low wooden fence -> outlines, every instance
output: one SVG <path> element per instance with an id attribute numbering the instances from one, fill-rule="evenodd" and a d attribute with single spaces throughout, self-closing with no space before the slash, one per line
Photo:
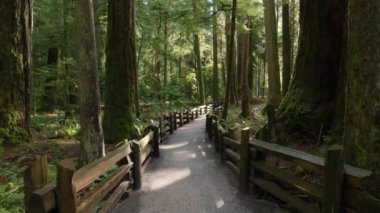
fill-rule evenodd
<path id="1" fill-rule="evenodd" d="M 107 154 L 107 156 L 97 160 L 75 171 L 74 161 L 69 159 L 61 161 L 57 167 L 57 177 L 56 186 L 48 183 L 48 165 L 46 156 L 38 157 L 24 172 L 25 209 L 27 213 L 58 212 L 62 213 L 89 212 L 110 212 L 115 206 L 121 200 L 127 197 L 131 189 L 137 190 L 141 188 L 142 184 L 142 177 L 146 167 L 152 158 L 158 158 L 160 155 L 159 144 L 163 141 L 176 129 L 179 124 L 175 120 L 175 113 L 169 113 L 169 115 L 160 117 L 160 126 L 149 126 L 146 131 L 147 133 L 143 138 L 137 141 L 130 141 L 126 140 L 119 144 L 119 147 Z M 204 105 L 187 111 L 181 111 L 180 115 L 187 114 L 188 123 L 194 118 L 210 110 L 211 106 Z M 195 116 L 188 116 L 191 114 Z"/>
<path id="2" fill-rule="evenodd" d="M 221 160 L 239 176 L 239 188 L 241 192 L 246 193 L 251 189 L 255 192 L 262 190 L 271 194 L 286 203 L 298 212 L 380 212 L 380 201 L 372 196 L 367 191 L 370 183 L 373 183 L 373 175 L 371 171 L 344 164 L 343 159 L 342 147 L 337 145 L 331 146 L 327 151 L 325 158 L 317 156 L 276 144 L 266 142 L 250 138 L 250 129 L 246 128 L 241 131 L 241 139 L 237 140 L 229 135 L 222 121 L 215 114 L 207 114 L 206 127 L 210 138 L 214 141 L 215 149 L 220 152 Z M 308 174 L 309 179 L 304 176 L 296 175 L 290 170 L 293 168 L 302 168 L 302 174 Z M 320 179 L 321 183 L 318 182 L 309 177 Z M 287 166 L 281 165 L 282 161 Z"/>

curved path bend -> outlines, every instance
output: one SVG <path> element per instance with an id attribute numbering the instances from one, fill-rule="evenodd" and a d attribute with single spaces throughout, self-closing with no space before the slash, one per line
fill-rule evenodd
<path id="1" fill-rule="evenodd" d="M 143 176 L 143 185 L 141 190 L 130 193 L 130 197 L 118 205 L 114 212 L 136 212 L 147 213 L 160 212 L 177 213 L 192 212 L 196 213 L 209 212 L 242 213 L 246 212 L 269 213 L 278 213 L 283 212 L 277 205 L 263 200 L 257 200 L 252 196 L 242 195 L 238 193 L 238 179 L 232 171 L 220 163 L 219 155 L 215 153 L 211 142 L 207 141 L 207 136 L 205 132 L 205 116 L 203 116 L 180 128 L 163 143 L 160 146 L 160 158 L 152 160 L 148 166 Z"/>

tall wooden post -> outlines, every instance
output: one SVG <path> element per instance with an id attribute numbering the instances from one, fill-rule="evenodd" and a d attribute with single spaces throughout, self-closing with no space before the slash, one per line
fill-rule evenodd
<path id="1" fill-rule="evenodd" d="M 195 111 L 195 115 L 197 119 L 198 117 L 198 109 L 196 107 Z"/>
<path id="2" fill-rule="evenodd" d="M 187 121 L 187 123 L 190 123 L 190 116 L 188 108 L 186 111 Z"/>
<path id="3" fill-rule="evenodd" d="M 208 124 L 208 127 L 209 139 L 212 139 L 213 137 L 213 128 L 212 128 L 214 124 L 216 121 L 214 116 L 212 115 L 209 116 L 210 120 Z"/>
<path id="4" fill-rule="evenodd" d="M 172 115 L 174 114 L 170 113 L 169 114 L 169 120 L 170 134 L 173 134 L 174 129 L 173 124 L 173 116 Z"/>
<path id="5" fill-rule="evenodd" d="M 248 128 L 244 128 L 241 132 L 241 137 L 240 156 L 241 156 L 240 161 L 240 169 L 239 186 L 239 190 L 244 193 L 248 192 L 249 188 L 249 181 L 250 173 L 249 175 L 250 159 L 250 150 L 249 141 L 250 129 Z"/>
<path id="6" fill-rule="evenodd" d="M 153 136 L 153 156 L 157 158 L 160 156 L 159 147 L 160 139 L 159 134 L 160 136 L 159 132 L 159 128 L 157 126 L 153 126 L 152 128 L 154 133 Z"/>
<path id="7" fill-rule="evenodd" d="M 58 166 L 57 183 L 57 194 L 58 208 L 60 213 L 73 213 L 77 212 L 77 204 L 76 193 L 72 180 L 74 175 L 75 169 L 75 165 L 73 161 L 68 159 L 61 161 Z"/>
<path id="8" fill-rule="evenodd" d="M 132 174 L 133 178 L 133 186 L 134 190 L 137 190 L 141 188 L 142 184 L 142 169 L 141 164 L 142 166 L 141 155 L 141 151 L 140 144 L 136 141 L 134 141 L 131 143 L 132 147 L 132 160 L 134 164 L 133 165 L 133 170 Z"/>
<path id="9" fill-rule="evenodd" d="M 173 118 L 174 130 L 177 130 L 177 112 L 174 112 L 173 116 L 174 115 L 173 117 L 175 118 Z"/>
<path id="10" fill-rule="evenodd" d="M 216 121 L 212 127 L 213 128 L 214 136 L 214 148 L 216 152 L 219 151 L 219 145 L 220 147 L 219 140 L 219 136 L 217 126 L 218 128 L 218 120 L 216 120 Z"/>
<path id="11" fill-rule="evenodd" d="M 180 126 L 183 126 L 183 113 L 181 110 L 179 114 Z"/>
<path id="12" fill-rule="evenodd" d="M 327 153 L 325 160 L 325 164 L 324 171 L 325 179 L 323 195 L 323 204 L 322 213 L 330 213 L 341 212 L 342 187 L 343 179 L 344 168 L 343 155 L 343 148 L 338 145 L 333 145 L 332 147 L 328 148 Z"/>
<path id="13" fill-rule="evenodd" d="M 24 175 L 24 192 L 25 196 L 24 197 L 25 211 L 26 213 L 33 212 L 33 203 L 31 203 L 31 198 L 32 194 L 34 191 L 43 187 L 46 185 L 48 180 L 47 175 L 47 168 L 48 166 L 47 161 L 47 157 L 45 156 L 38 156 L 34 162 L 32 162 L 30 166 L 25 170 Z"/>

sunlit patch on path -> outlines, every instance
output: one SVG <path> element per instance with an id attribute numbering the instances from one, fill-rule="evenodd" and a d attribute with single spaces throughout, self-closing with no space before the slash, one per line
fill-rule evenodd
<path id="1" fill-rule="evenodd" d="M 220 163 L 220 159 L 218 155 L 214 153 L 212 143 L 208 141 L 205 132 L 205 117 L 203 116 L 175 132 L 167 141 L 160 145 L 161 153 L 160 158 L 152 160 L 143 176 L 143 186 L 141 190 L 131 193 L 129 198 L 123 201 L 115 210 L 115 212 L 140 212 L 144 213 L 159 212 L 192 212 L 196 213 L 201 212 L 231 212 L 235 213 L 246 212 L 256 212 L 261 213 L 282 212 L 282 210 L 274 204 L 261 200 L 257 200 L 252 196 L 239 194 L 237 188 L 237 182 L 238 178 L 230 170 Z"/>

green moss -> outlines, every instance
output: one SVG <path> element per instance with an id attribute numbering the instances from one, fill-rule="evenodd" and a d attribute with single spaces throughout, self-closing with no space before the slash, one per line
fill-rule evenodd
<path id="1" fill-rule="evenodd" d="M 0 144 L 15 144 L 27 141 L 29 136 L 29 135 L 23 126 L 23 118 L 22 113 L 16 110 L 12 109 L 1 109 L 0 112 L 0 124 L 1 122 L 0 131 Z"/>

